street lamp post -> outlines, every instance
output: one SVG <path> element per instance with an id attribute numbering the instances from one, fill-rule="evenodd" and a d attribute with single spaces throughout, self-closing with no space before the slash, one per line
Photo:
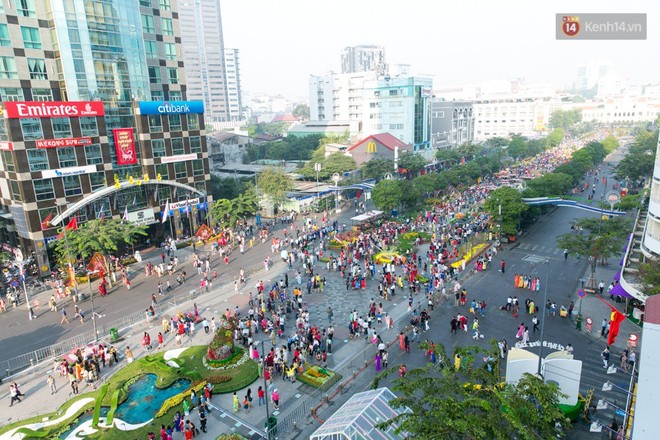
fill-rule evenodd
<path id="1" fill-rule="evenodd" d="M 498 219 L 499 225 L 498 223 L 499 228 L 498 233 L 498 248 L 501 246 L 502 242 L 501 240 L 502 236 L 502 205 L 501 202 L 498 206 Z"/>
<path id="2" fill-rule="evenodd" d="M 319 174 L 321 170 L 321 163 L 315 163 L 314 168 L 316 173 L 317 193 L 317 202 L 320 210 L 320 200 L 319 181 Z"/>
<path id="3" fill-rule="evenodd" d="M 89 271 L 88 269 L 87 273 L 90 295 L 91 308 L 92 316 L 91 315 L 93 326 L 95 338 L 94 336 L 94 342 L 98 341 L 99 336 L 97 327 L 96 318 L 97 315 L 95 311 L 94 305 L 92 283 L 91 275 L 99 271 Z"/>
<path id="4" fill-rule="evenodd" d="M 543 349 L 545 320 L 546 316 L 545 307 L 547 300 L 547 294 L 549 278 L 549 259 L 542 257 L 537 257 L 539 262 L 546 265 L 545 278 L 543 281 L 544 285 L 543 294 L 543 300 L 541 306 L 539 309 L 542 313 L 540 335 L 540 339 L 538 359 L 537 371 L 538 377 L 543 377 L 541 372 L 542 368 L 542 361 Z"/>
<path id="5" fill-rule="evenodd" d="M 334 173 L 332 177 L 332 178 L 336 188 L 340 179 L 340 175 L 338 173 Z M 338 208 L 338 200 L 339 192 L 337 187 L 336 191 L 335 200 L 335 209 L 337 212 Z"/>
<path id="6" fill-rule="evenodd" d="M 266 354 L 265 349 L 264 340 L 261 341 L 262 355 L 262 365 L 263 373 L 265 398 L 266 414 L 267 415 L 266 422 L 266 430 L 267 438 L 271 440 L 270 418 L 270 414 L 268 401 L 269 397 L 268 392 L 268 384 L 266 378 L 265 372 L 267 367 L 266 364 Z"/>

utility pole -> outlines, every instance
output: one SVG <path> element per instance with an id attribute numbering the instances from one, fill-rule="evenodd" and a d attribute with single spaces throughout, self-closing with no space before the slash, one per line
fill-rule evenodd
<path id="1" fill-rule="evenodd" d="M 315 164 L 314 168 L 316 172 L 317 200 L 318 207 L 320 210 L 320 200 L 319 181 L 319 174 L 321 170 L 321 163 L 315 163 Z"/>
<path id="2" fill-rule="evenodd" d="M 270 414 L 268 400 L 269 400 L 268 389 L 268 384 L 266 378 L 265 372 L 267 367 L 266 362 L 265 341 L 263 340 L 261 341 L 262 355 L 262 366 L 264 383 L 265 401 L 267 419 L 266 420 L 266 433 L 269 440 L 272 438 L 270 424 Z"/>

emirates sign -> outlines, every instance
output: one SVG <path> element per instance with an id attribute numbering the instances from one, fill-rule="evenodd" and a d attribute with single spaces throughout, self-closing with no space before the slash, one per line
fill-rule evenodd
<path id="1" fill-rule="evenodd" d="M 6 118 L 46 118 L 69 117 L 87 117 L 104 116 L 104 107 L 101 101 L 54 102 L 50 101 L 40 102 L 20 102 L 8 101 L 3 103 Z"/>

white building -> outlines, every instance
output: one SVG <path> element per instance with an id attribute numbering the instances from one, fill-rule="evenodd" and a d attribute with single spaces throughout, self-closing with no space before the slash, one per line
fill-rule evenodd
<path id="1" fill-rule="evenodd" d="M 619 96 L 600 100 L 594 100 L 582 103 L 570 104 L 561 105 L 563 109 L 580 109 L 582 113 L 582 117 L 583 121 L 593 121 L 603 124 L 631 124 L 655 121 L 660 114 L 660 98 L 655 98 L 644 96 L 623 96 Z"/>
<path id="2" fill-rule="evenodd" d="M 494 137 L 506 137 L 513 133 L 532 138 L 539 136 L 548 129 L 550 115 L 557 102 L 552 96 L 511 95 L 483 97 L 476 100 L 473 105 L 475 117 L 474 141 L 482 141 Z"/>
<path id="3" fill-rule="evenodd" d="M 388 69 L 385 60 L 385 51 L 384 47 L 375 45 L 359 45 L 346 47 L 341 54 L 341 63 L 342 73 L 344 74 L 374 71 L 384 75 Z"/>
<path id="4" fill-rule="evenodd" d="M 243 120 L 242 110 L 241 85 L 240 77 L 239 54 L 239 49 L 225 49 L 224 53 L 225 57 L 225 65 L 227 92 L 229 117 L 231 121 Z"/>
<path id="5" fill-rule="evenodd" d="M 660 138 L 659 140 L 656 152 L 656 159 L 653 173 L 646 228 L 645 227 L 644 237 L 641 248 L 647 257 L 660 258 Z"/>
<path id="6" fill-rule="evenodd" d="M 362 121 L 363 90 L 367 81 L 373 81 L 377 79 L 377 72 L 367 72 L 344 74 L 331 73 L 321 76 L 311 75 L 309 81 L 310 121 Z"/>
<path id="7" fill-rule="evenodd" d="M 178 0 L 178 7 L 179 18 L 182 31 L 181 36 L 184 65 L 187 81 L 187 97 L 191 100 L 204 100 L 205 114 L 209 121 L 230 121 L 224 63 L 225 59 L 220 4 L 220 0 Z M 166 47 L 165 59 L 178 59 L 179 54 L 169 52 Z"/>

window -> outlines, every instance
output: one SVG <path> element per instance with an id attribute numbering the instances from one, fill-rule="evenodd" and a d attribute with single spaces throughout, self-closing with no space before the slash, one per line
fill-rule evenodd
<path id="1" fill-rule="evenodd" d="M 169 127 L 169 131 L 181 131 L 182 126 L 181 125 L 181 119 L 180 115 L 176 114 L 170 114 L 169 116 L 168 114 Z"/>
<path id="2" fill-rule="evenodd" d="M 18 88 L 0 88 L 0 101 L 23 101 L 24 99 L 22 89 Z"/>
<path id="3" fill-rule="evenodd" d="M 37 89 L 33 88 L 32 91 L 32 100 L 35 101 L 51 101 L 53 100 L 52 96 L 52 92 L 51 89 Z"/>
<path id="4" fill-rule="evenodd" d="M 195 136 L 189 138 L 190 148 L 190 152 L 193 153 L 200 153 L 202 152 L 202 148 L 201 137 L 197 136 Z"/>
<path id="5" fill-rule="evenodd" d="M 61 168 L 77 166 L 77 161 L 74 147 L 64 147 L 57 149 L 59 163 Z"/>
<path id="6" fill-rule="evenodd" d="M 398 95 L 398 90 L 396 89 L 392 89 L 394 90 L 389 90 L 389 96 L 394 96 Z"/>
<path id="7" fill-rule="evenodd" d="M 168 96 L 169 94 L 169 100 L 172 101 L 181 101 L 182 99 L 182 93 L 179 91 L 169 91 Z"/>
<path id="8" fill-rule="evenodd" d="M 152 147 L 153 155 L 154 158 L 158 157 L 162 157 L 166 155 L 165 144 L 164 140 L 162 139 L 152 139 L 151 143 Z"/>
<path id="9" fill-rule="evenodd" d="M 151 15 L 141 14 L 143 32 L 146 33 L 155 34 L 155 30 L 153 16 Z"/>
<path id="10" fill-rule="evenodd" d="M 101 148 L 99 144 L 95 144 L 93 145 L 89 145 L 84 147 L 86 161 L 87 165 L 102 164 L 103 160 Z"/>
<path id="11" fill-rule="evenodd" d="M 151 7 L 151 0 L 140 0 L 140 6 L 149 7 Z"/>
<path id="12" fill-rule="evenodd" d="M 14 172 L 15 170 L 15 164 L 13 154 L 13 152 L 4 150 L 6 151 L 2 151 L 2 157 L 4 165 L 5 170 L 9 172 Z"/>
<path id="13" fill-rule="evenodd" d="M 155 167 L 156 176 L 160 175 L 162 180 L 168 180 L 168 165 L 166 164 L 156 164 Z"/>
<path id="14" fill-rule="evenodd" d="M 0 79 L 17 79 L 18 75 L 14 58 L 10 56 L 0 56 Z"/>
<path id="15" fill-rule="evenodd" d="M 158 57 L 158 50 L 157 41 L 145 40 L 145 50 L 147 58 L 153 59 L 157 59 Z"/>
<path id="16" fill-rule="evenodd" d="M 55 198 L 55 195 L 53 187 L 53 179 L 39 179 L 37 180 L 33 180 L 33 184 L 36 198 L 37 201 L 49 200 Z"/>
<path id="17" fill-rule="evenodd" d="M 187 116 L 188 130 L 199 130 L 199 118 L 198 114 L 188 114 Z"/>
<path id="18" fill-rule="evenodd" d="M 160 9 L 170 11 L 171 9 L 171 0 L 159 0 L 159 3 Z"/>
<path id="19" fill-rule="evenodd" d="M 193 176 L 203 175 L 204 171 L 203 160 L 193 160 L 192 163 L 193 172 Z"/>
<path id="20" fill-rule="evenodd" d="M 178 68 L 174 67 L 169 67 L 167 68 L 168 74 L 168 80 L 169 84 L 179 84 Z"/>
<path id="21" fill-rule="evenodd" d="M 22 130 L 23 134 L 23 140 L 35 140 L 43 138 L 41 123 L 41 119 L 37 118 L 25 118 L 20 120 Z"/>
<path id="22" fill-rule="evenodd" d="M 10 180 L 10 183 L 12 195 L 14 201 L 22 201 L 23 199 L 20 186 L 18 182 L 14 180 Z"/>
<path id="23" fill-rule="evenodd" d="M 35 79 L 46 80 L 48 79 L 46 70 L 45 59 L 27 58 L 27 62 L 28 68 L 30 75 L 30 79 Z"/>
<path id="24" fill-rule="evenodd" d="M 161 115 L 150 115 L 148 116 L 149 126 L 150 132 L 163 132 L 162 119 Z"/>
<path id="25" fill-rule="evenodd" d="M 93 173 L 89 174 L 90 186 L 92 191 L 94 191 L 104 187 L 107 186 L 106 184 L 104 172 L 95 172 L 97 173 Z"/>
<path id="26" fill-rule="evenodd" d="M 186 162 L 178 162 L 174 164 L 175 172 L 175 179 L 185 178 L 187 175 Z"/>
<path id="27" fill-rule="evenodd" d="M 53 133 L 56 138 L 64 138 L 72 136 L 71 131 L 70 118 L 51 118 L 52 127 L 53 129 Z"/>
<path id="28" fill-rule="evenodd" d="M 34 0 L 14 0 L 18 15 L 25 17 L 36 17 L 36 13 L 35 2 Z"/>
<path id="29" fill-rule="evenodd" d="M 40 171 L 50 169 L 47 156 L 47 151 L 43 149 L 32 149 L 27 151 L 28 162 L 30 171 Z"/>
<path id="30" fill-rule="evenodd" d="M 7 25 L 5 24 L 0 24 L 0 47 L 6 47 L 11 46 L 11 41 Z"/>
<path id="31" fill-rule="evenodd" d="M 149 66 L 148 68 L 149 80 L 150 83 L 161 83 L 160 68 L 157 66 Z"/>
<path id="32" fill-rule="evenodd" d="M 39 33 L 39 29 L 34 27 L 21 26 L 21 31 L 24 43 L 25 48 L 38 49 L 42 48 L 41 38 Z"/>
<path id="33" fill-rule="evenodd" d="M 176 46 L 174 43 L 164 43 L 165 53 L 165 58 L 168 60 L 175 60 L 177 59 L 177 55 Z"/>
<path id="34" fill-rule="evenodd" d="M 80 180 L 80 178 L 77 174 L 72 176 L 63 176 L 63 184 L 64 188 L 65 196 L 72 196 L 81 194 L 82 190 Z"/>
<path id="35" fill-rule="evenodd" d="M 81 134 L 84 136 L 98 136 L 98 131 L 96 119 L 95 117 L 79 117 L 79 121 L 81 129 Z"/>
<path id="36" fill-rule="evenodd" d="M 7 141 L 9 140 L 7 128 L 5 121 L 0 119 L 0 141 Z"/>
<path id="37" fill-rule="evenodd" d="M 183 138 L 172 138 L 171 141 L 172 149 L 172 153 L 173 155 L 177 155 L 184 154 L 184 147 Z"/>
<path id="38" fill-rule="evenodd" d="M 173 22 L 171 18 L 167 18 L 163 17 L 161 19 L 162 34 L 168 36 L 173 36 L 174 34 L 173 26 Z"/>
<path id="39" fill-rule="evenodd" d="M 164 99 L 164 92 L 162 91 L 151 91 L 151 100 L 154 101 L 163 101 Z"/>

